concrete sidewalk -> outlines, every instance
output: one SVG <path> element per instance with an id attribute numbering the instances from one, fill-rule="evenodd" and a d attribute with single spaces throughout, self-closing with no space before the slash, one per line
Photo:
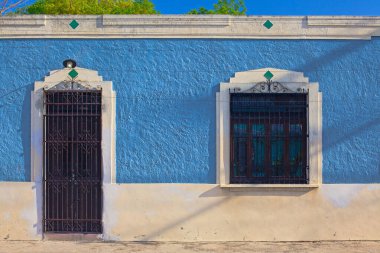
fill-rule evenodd
<path id="1" fill-rule="evenodd" d="M 298 253 L 296 252 L 319 253 L 380 253 L 380 241 L 339 241 L 317 242 L 189 242 L 185 243 L 173 242 L 93 242 L 53 241 L 0 241 L 0 253 L 17 253 L 26 252 L 45 253 L 49 252 L 60 253 L 87 253 L 130 252 L 158 253 L 161 252 L 169 253 L 208 252 L 237 252 L 241 253 L 248 252 L 273 253 L 281 252 Z"/>

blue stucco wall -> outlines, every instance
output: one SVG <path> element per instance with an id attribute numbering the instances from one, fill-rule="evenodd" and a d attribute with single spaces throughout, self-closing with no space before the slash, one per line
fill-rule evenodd
<path id="1" fill-rule="evenodd" d="M 100 40 L 0 40 L 0 56 L 2 60 L 0 74 L 0 181 L 30 181 L 30 94 L 34 81 L 41 80 L 51 70 L 61 68 L 63 59 L 72 58 L 78 61 L 78 66 L 96 70 L 107 80 L 113 81 L 117 96 L 117 182 L 122 183 L 178 182 L 183 183 L 215 183 L 215 93 L 220 82 L 227 81 L 235 72 L 270 67 L 304 72 L 311 81 L 319 82 L 323 97 L 323 183 L 380 183 L 380 37 L 368 41 L 326 40 L 176 40 L 172 39 Z"/>

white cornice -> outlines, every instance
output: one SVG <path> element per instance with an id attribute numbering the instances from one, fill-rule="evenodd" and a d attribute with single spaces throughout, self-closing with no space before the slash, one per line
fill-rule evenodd
<path id="1" fill-rule="evenodd" d="M 55 16 L 47 15 L 25 15 L 21 16 L 0 16 L 0 38 L 208 38 L 231 39 L 369 39 L 374 36 L 380 36 L 380 17 L 358 16 L 237 16 L 215 15 L 106 15 L 100 16 L 90 15 L 84 16 L 62 15 Z M 70 28 L 69 23 L 74 19 L 80 24 L 76 29 Z M 263 24 L 267 19 L 273 23 L 272 29 L 267 29 Z"/>

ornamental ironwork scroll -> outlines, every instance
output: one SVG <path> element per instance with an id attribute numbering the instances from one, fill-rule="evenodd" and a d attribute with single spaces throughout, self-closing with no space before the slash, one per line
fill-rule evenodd
<path id="1" fill-rule="evenodd" d="M 308 92 L 307 88 L 303 88 L 299 87 L 295 90 L 293 90 L 287 87 L 279 82 L 274 82 L 270 80 L 269 80 L 265 82 L 260 82 L 255 84 L 251 87 L 246 90 L 242 90 L 240 87 L 230 89 L 231 94 L 232 93 L 239 93 L 237 92 L 246 93 L 306 93 Z"/>
<path id="2" fill-rule="evenodd" d="M 47 87 L 43 89 L 48 90 L 58 90 L 56 91 L 63 90 L 99 90 L 101 89 L 99 85 L 99 87 L 94 87 L 87 82 L 81 82 L 67 81 L 63 81 L 51 87 Z"/>

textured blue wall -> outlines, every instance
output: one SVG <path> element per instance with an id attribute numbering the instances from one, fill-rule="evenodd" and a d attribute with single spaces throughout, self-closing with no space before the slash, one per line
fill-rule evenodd
<path id="1" fill-rule="evenodd" d="M 30 94 L 34 81 L 41 80 L 51 70 L 61 68 L 63 59 L 74 58 L 80 67 L 98 70 L 105 80 L 113 81 L 117 96 L 117 181 L 121 183 L 140 182 L 215 183 L 215 93 L 220 82 L 227 81 L 235 72 L 268 67 L 300 71 L 312 81 L 319 82 L 323 97 L 323 179 L 325 183 L 359 183 L 380 182 L 380 37 L 369 41 L 299 40 L 151 40 L 0 40 L 0 55 L 2 62 L 0 69 L 0 181 L 30 181 Z"/>

